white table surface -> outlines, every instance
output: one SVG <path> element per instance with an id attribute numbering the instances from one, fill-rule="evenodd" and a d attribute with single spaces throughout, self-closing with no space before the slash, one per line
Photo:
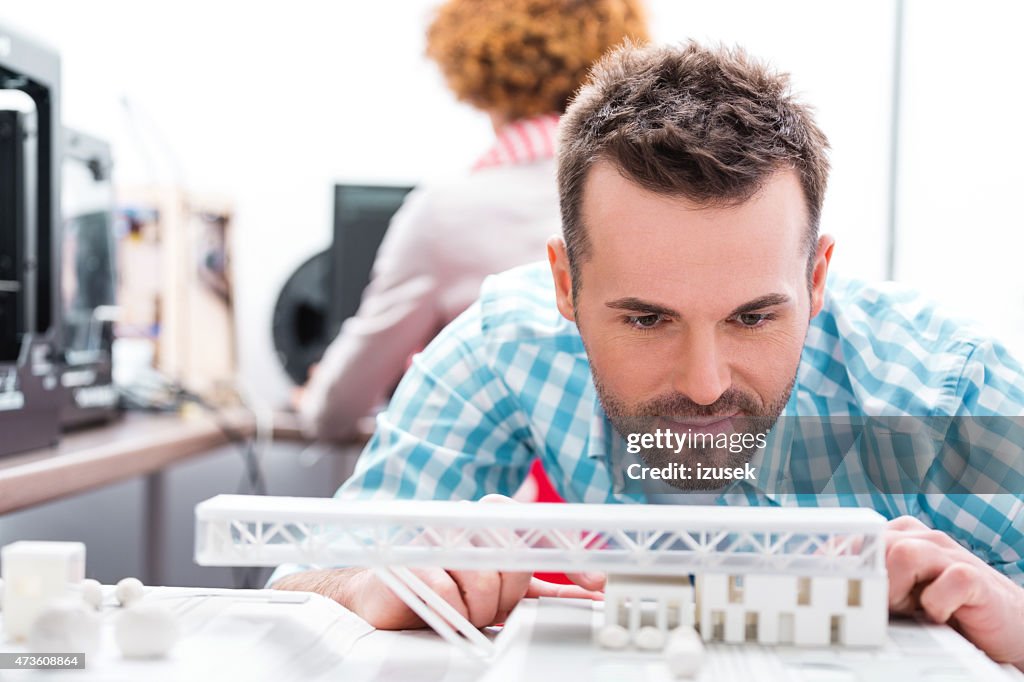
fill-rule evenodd
<path id="1" fill-rule="evenodd" d="M 86 671 L 0 671 L 0 680 L 74 680 L 84 682 L 125 682 L 177 680 L 344 680 L 348 682 L 414 682 L 419 679 L 445 682 L 535 680 L 672 680 L 656 653 L 604 652 L 591 645 L 591 629 L 600 612 L 600 604 L 570 600 L 526 600 L 514 613 L 498 641 L 498 657 L 490 664 L 471 659 L 429 631 L 378 632 L 348 610 L 319 595 L 267 590 L 237 590 L 159 587 L 147 589 L 146 600 L 163 602 L 178 616 L 183 636 L 167 658 L 156 660 L 123 660 L 114 640 L 113 626 L 119 611 L 109 586 L 105 588 L 100 650 L 88 657 Z M 948 628 L 907 622 L 890 625 L 890 644 L 879 651 L 806 650 L 713 644 L 699 681 L 765 680 L 850 682 L 854 681 L 943 682 L 972 679 L 1024 681 L 1024 676 L 1008 666 L 997 666 Z M 914 658 L 931 661 L 929 676 L 916 676 Z M 0 651 L 26 651 L 24 644 L 6 642 L 0 632 Z"/>

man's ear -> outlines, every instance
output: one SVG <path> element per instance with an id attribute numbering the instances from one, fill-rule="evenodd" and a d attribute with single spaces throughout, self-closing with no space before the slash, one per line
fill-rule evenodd
<path id="1" fill-rule="evenodd" d="M 824 304 L 825 286 L 828 269 L 835 243 L 835 239 L 829 235 L 820 235 L 811 274 L 811 296 L 810 317 L 812 318 L 820 312 Z"/>
<path id="2" fill-rule="evenodd" d="M 559 311 L 568 321 L 575 321 L 572 294 L 572 282 L 565 242 L 560 236 L 552 236 L 547 243 L 547 254 L 555 288 L 556 304 Z"/>

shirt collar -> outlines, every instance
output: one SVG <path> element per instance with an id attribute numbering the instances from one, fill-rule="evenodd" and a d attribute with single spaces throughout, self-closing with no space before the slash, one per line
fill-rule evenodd
<path id="1" fill-rule="evenodd" d="M 473 166 L 474 171 L 498 167 L 530 163 L 540 160 L 551 159 L 555 155 L 559 117 L 553 113 L 532 118 L 519 120 L 503 127 L 497 134 L 497 138 L 491 148 L 481 156 Z"/>

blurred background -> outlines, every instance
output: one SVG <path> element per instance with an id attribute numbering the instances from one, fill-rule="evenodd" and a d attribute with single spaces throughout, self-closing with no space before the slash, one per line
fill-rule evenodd
<path id="1" fill-rule="evenodd" d="M 487 147 L 491 132 L 485 115 L 453 100 L 435 66 L 424 57 L 424 33 L 434 1 L 413 0 L 383 3 L 240 3 L 35 0 L 3 3 L 0 19 L 54 46 L 64 61 L 64 123 L 111 142 L 116 185 L 170 184 L 229 198 L 234 207 L 233 254 L 238 361 L 241 381 L 253 395 L 284 404 L 290 383 L 273 352 L 271 325 L 274 302 L 287 278 L 303 260 L 330 244 L 335 181 L 408 184 L 461 171 Z M 656 41 L 676 41 L 688 38 L 739 44 L 792 74 L 794 84 L 817 109 L 820 123 L 831 139 L 833 170 L 821 229 L 838 236 L 834 267 L 850 276 L 906 280 L 989 328 L 1024 355 L 1024 269 L 1017 265 L 1024 241 L 1024 219 L 1018 207 L 1024 139 L 1016 129 L 1024 98 L 1016 83 L 1023 65 L 1016 32 L 1024 22 L 1024 5 L 1011 1 L 889 0 L 831 3 L 804 0 L 687 2 L 650 0 L 651 30 Z"/>
<path id="2" fill-rule="evenodd" d="M 63 276 L 60 293 L 69 322 L 61 367 L 37 369 L 47 358 L 4 346 L 0 364 L 0 454 L 45 448 L 0 460 L 0 544 L 21 538 L 87 540 L 91 575 L 108 582 L 136 574 L 148 582 L 187 585 L 258 585 L 263 577 L 193 566 L 191 508 L 197 501 L 224 491 L 329 496 L 348 475 L 361 446 L 359 437 L 332 451 L 283 428 L 271 415 L 287 407 L 316 354 L 302 350 L 291 364 L 281 344 L 295 346 L 305 333 L 322 336 L 341 319 L 323 319 L 329 267 L 370 268 L 377 242 L 355 243 L 338 259 L 345 189 L 376 220 L 394 210 L 407 188 L 462 175 L 495 141 L 488 115 L 454 99 L 436 65 L 427 59 L 425 32 L 438 0 L 277 4 L 233 1 L 15 0 L 0 4 L 0 26 L 47 46 L 61 57 L 60 107 L 65 139 Z M 905 281 L 1000 338 L 1018 358 L 1024 357 L 1024 218 L 1017 201 L 1024 183 L 1020 31 L 1024 5 L 1014 0 L 874 0 L 824 3 L 812 0 L 647 0 L 653 40 L 736 43 L 788 73 L 831 141 L 832 173 L 820 229 L 837 237 L 833 268 L 847 277 Z M 57 410 L 48 394 L 59 381 L 74 393 L 78 412 L 64 427 L 91 420 L 112 404 L 173 413 L 185 402 L 213 413 L 216 423 L 204 432 L 190 422 L 125 420 L 117 434 L 67 435 L 57 448 L 58 426 L 25 427 L 35 390 L 45 410 Z M 107 335 L 115 335 L 113 378 L 125 373 L 119 393 L 96 377 L 111 372 Z M 15 91 L 0 108 L 32 110 Z M 15 443 L 10 437 L 18 424 L 39 443 Z M 360 194 L 362 186 L 401 188 L 387 195 Z M 247 416 L 236 419 L 222 407 L 242 403 Z M 12 50 L 0 31 L 0 63 Z M 0 296 L 16 294 L 16 285 L 0 281 Z M 136 370 L 151 366 L 162 372 L 157 379 Z M 348 287 L 356 302 L 365 279 Z M 18 77 L 2 72 L 8 87 L 18 87 Z M 93 238 L 110 232 L 110 250 Z M 296 292 L 317 299 L 296 304 Z M 97 474 L 99 462 L 117 462 Z"/>

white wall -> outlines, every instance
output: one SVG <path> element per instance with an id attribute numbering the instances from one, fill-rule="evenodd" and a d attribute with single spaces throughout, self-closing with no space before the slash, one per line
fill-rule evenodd
<path id="1" fill-rule="evenodd" d="M 1024 117 L 1024 63 L 1020 34 L 1024 21 L 1024 3 L 1007 0 L 982 0 L 968 4 L 949 0 L 908 0 L 906 21 L 904 102 L 902 119 L 898 254 L 896 276 L 921 288 L 960 315 L 982 321 L 985 328 L 1007 342 L 1019 360 L 1024 357 L 1024 220 L 1020 200 L 1024 187 L 1024 136 L 1019 128 Z"/>
<path id="2" fill-rule="evenodd" d="M 832 170 L 820 229 L 838 238 L 833 263 L 838 270 L 871 279 L 884 276 L 884 248 L 887 226 L 893 40 L 895 11 L 893 2 L 851 2 L 729 0 L 712 2 L 653 0 L 651 7 L 655 38 L 665 41 L 691 36 L 700 40 L 739 44 L 791 75 L 795 90 L 816 109 L 818 122 L 830 139 Z"/>
<path id="3" fill-rule="evenodd" d="M 20 27 L 61 50 L 64 61 L 64 116 L 66 123 L 111 140 L 117 157 L 117 180 L 128 185 L 154 179 L 177 180 L 194 189 L 229 194 L 237 205 L 235 255 L 240 353 L 244 383 L 269 399 L 284 400 L 288 384 L 271 351 L 270 312 L 280 286 L 299 263 L 330 242 L 331 184 L 340 179 L 415 181 L 431 175 L 458 172 L 486 147 L 491 133 L 483 117 L 449 98 L 434 68 L 423 58 L 423 30 L 433 0 L 278 4 L 181 0 L 166 2 L 23 0 L 0 7 L 0 22 Z M 668 42 L 691 37 L 740 44 L 792 74 L 794 84 L 817 108 L 819 121 L 832 141 L 833 172 L 822 227 L 839 238 L 834 266 L 867 279 L 884 275 L 894 3 L 887 1 L 825 3 L 807 0 L 687 2 L 679 0 L 650 0 L 655 38 Z M 934 84 L 917 80 L 946 38 L 931 34 L 930 2 L 913 1 L 906 21 L 920 26 L 908 39 L 908 67 L 913 73 L 904 120 L 905 189 L 900 216 L 905 222 L 952 230 L 979 209 L 977 201 L 953 206 L 955 182 L 926 180 L 944 172 L 938 141 L 949 136 L 934 129 L 936 106 L 927 98 L 943 91 L 942 72 L 933 70 Z M 1012 27 L 1022 23 L 1000 15 L 1008 4 L 987 0 L 975 16 L 945 1 L 943 32 L 967 22 L 977 42 L 987 43 L 986 32 L 994 30 L 1012 59 Z M 948 278 L 920 275 L 922 264 L 944 261 L 918 257 L 901 242 L 899 273 L 930 286 L 955 290 Z M 986 216 L 992 238 L 1004 237 L 1005 203 Z M 974 78 L 973 55 L 946 53 L 945 57 Z M 1013 125 L 1009 113 L 980 134 L 998 140 L 1000 126 Z M 941 209 L 928 199 L 937 190 L 946 202 Z M 1019 302 L 1024 288 L 1016 285 L 1014 301 Z M 126 115 L 125 96 L 135 115 Z M 932 95 L 917 95 L 916 84 Z"/>

